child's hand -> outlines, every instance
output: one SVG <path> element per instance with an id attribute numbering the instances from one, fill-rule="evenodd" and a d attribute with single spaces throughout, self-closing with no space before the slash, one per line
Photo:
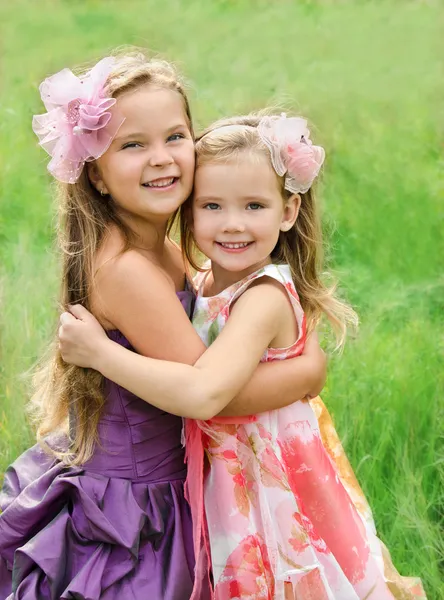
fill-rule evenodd
<path id="1" fill-rule="evenodd" d="M 58 334 L 59 340 L 59 346 L 62 357 L 65 362 L 76 365 L 80 367 L 87 367 L 99 370 L 98 361 L 102 353 L 101 346 L 110 341 L 97 319 L 86 309 L 80 305 L 75 305 L 70 307 L 70 312 L 64 312 L 60 317 Z"/>
<path id="2" fill-rule="evenodd" d="M 312 373 L 312 385 L 309 392 L 306 397 L 309 399 L 319 395 L 325 384 L 327 373 L 327 359 L 326 355 L 319 345 L 319 341 L 316 332 L 312 332 L 307 339 L 303 353 L 303 355 L 310 360 L 310 370 Z"/>

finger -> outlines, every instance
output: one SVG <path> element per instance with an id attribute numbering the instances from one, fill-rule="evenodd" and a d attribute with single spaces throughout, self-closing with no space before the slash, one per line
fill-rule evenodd
<path id="1" fill-rule="evenodd" d="M 68 312 L 65 312 L 61 314 L 59 320 L 61 326 L 71 323 L 75 322 L 78 319 Z"/>
<path id="2" fill-rule="evenodd" d="M 59 341 L 59 345 L 65 341 L 66 340 L 67 328 L 67 324 L 65 323 L 66 324 L 61 323 L 58 329 L 58 331 L 57 336 Z M 74 319 L 73 316 L 72 319 Z"/>
<path id="3" fill-rule="evenodd" d="M 79 304 L 75 304 L 77 305 L 69 305 L 68 307 L 71 314 L 78 319 L 85 321 L 92 317 L 91 313 L 85 308 L 81 305 Z"/>

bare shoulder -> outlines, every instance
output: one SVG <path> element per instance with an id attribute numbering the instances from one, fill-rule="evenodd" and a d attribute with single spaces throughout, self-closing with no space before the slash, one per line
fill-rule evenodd
<path id="1" fill-rule="evenodd" d="M 269 307 L 273 313 L 280 311 L 289 305 L 288 294 L 282 284 L 271 277 L 267 276 L 263 276 L 253 281 L 237 300 L 233 305 L 231 312 L 234 312 L 235 307 L 242 306 L 252 306 L 256 304 L 258 308 L 262 309 Z"/>
<path id="2" fill-rule="evenodd" d="M 94 278 L 91 293 L 91 307 L 92 311 L 106 329 L 110 329 L 116 326 L 114 314 L 119 303 L 125 304 L 126 299 L 135 298 L 143 294 L 145 300 L 158 297 L 165 293 L 174 294 L 174 286 L 162 270 L 139 251 L 132 249 L 125 250 L 123 240 L 110 235 L 105 241 L 96 258 Z"/>
<path id="3" fill-rule="evenodd" d="M 237 300 L 231 311 L 230 320 L 234 321 L 232 326 L 239 326 L 245 320 L 256 322 L 256 326 L 273 333 L 270 343 L 270 347 L 280 348 L 289 346 L 298 338 L 298 329 L 293 308 L 287 291 L 282 283 L 268 276 L 256 279 Z"/>
<path id="4" fill-rule="evenodd" d="M 96 278 L 99 284 L 106 283 L 121 285 L 126 283 L 130 285 L 140 285 L 140 279 L 138 282 L 137 277 L 146 277 L 167 281 L 167 277 L 159 266 L 135 249 L 129 249 L 112 256 L 102 263 L 96 271 Z"/>
<path id="5" fill-rule="evenodd" d="M 113 228 L 105 237 L 101 245 L 96 254 L 94 264 L 95 277 L 99 279 L 115 276 L 120 276 L 124 275 L 127 269 L 141 269 L 148 268 L 151 262 L 137 250 L 133 249 L 127 249 L 122 233 L 117 228 Z"/>
<path id="6" fill-rule="evenodd" d="M 168 254 L 168 266 L 135 248 L 126 250 L 122 240 L 117 236 L 106 240 L 97 256 L 95 267 L 96 271 L 92 287 L 91 300 L 91 310 L 106 330 L 117 329 L 127 338 L 135 350 L 144 356 L 193 364 L 204 350 L 204 345 L 195 331 L 175 291 L 183 286 L 184 274 L 180 261 L 173 270 Z M 180 250 L 175 249 L 175 257 L 180 256 Z"/>
<path id="7" fill-rule="evenodd" d="M 233 326 L 242 322 L 255 324 L 258 326 L 267 328 L 269 324 L 273 327 L 281 321 L 283 313 L 287 311 L 289 305 L 285 290 L 279 283 L 268 277 L 262 277 L 251 284 L 233 304 L 230 311 L 230 317 L 227 324 Z"/>

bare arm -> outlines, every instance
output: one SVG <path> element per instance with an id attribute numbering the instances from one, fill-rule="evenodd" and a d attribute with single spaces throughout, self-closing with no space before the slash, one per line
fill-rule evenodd
<path id="1" fill-rule="evenodd" d="M 142 355 L 192 365 L 204 352 L 206 348 L 191 324 L 177 298 L 171 283 L 156 267 L 136 252 L 128 252 L 101 270 L 97 283 L 102 316 L 125 335 L 136 350 Z M 287 405 L 309 394 L 316 395 L 320 390 L 325 379 L 326 367 L 325 357 L 315 339 L 307 345 L 307 352 L 295 359 L 259 365 L 244 389 L 223 409 L 222 416 L 236 416 L 257 413 Z M 84 316 L 90 314 L 79 306 L 72 311 L 83 320 L 84 329 L 79 329 L 80 323 L 71 323 L 61 342 L 67 361 L 91 367 L 97 353 L 96 338 L 90 330 L 91 322 Z M 128 362 L 135 360 L 135 353 L 120 349 L 127 357 Z M 108 378 L 115 380 L 114 374 L 110 373 Z"/>
<path id="2" fill-rule="evenodd" d="M 119 329 L 138 353 L 150 357 L 193 365 L 205 350 L 205 346 L 194 329 L 175 292 L 172 281 L 155 265 L 136 251 L 128 251 L 122 255 L 108 261 L 99 270 L 96 277 L 94 293 L 94 314 L 102 322 L 107 323 L 107 329 Z"/>
<path id="3" fill-rule="evenodd" d="M 208 419 L 220 412 L 240 390 L 252 375 L 264 351 L 276 335 L 282 325 L 283 315 L 288 308 L 288 301 L 284 291 L 271 284 L 264 283 L 248 290 L 240 298 L 233 309 L 229 320 L 222 332 L 211 346 L 193 366 L 163 361 L 158 361 L 138 355 L 131 356 L 121 347 L 111 343 L 104 335 L 92 366 L 138 396 L 171 413 L 193 418 Z"/>
<path id="4" fill-rule="evenodd" d="M 296 358 L 259 364 L 251 378 L 236 397 L 218 414 L 222 416 L 244 416 L 284 407 L 302 398 L 318 396 L 324 386 L 327 373 L 327 357 L 320 347 L 316 333 L 312 333 L 307 340 L 303 354 Z"/>

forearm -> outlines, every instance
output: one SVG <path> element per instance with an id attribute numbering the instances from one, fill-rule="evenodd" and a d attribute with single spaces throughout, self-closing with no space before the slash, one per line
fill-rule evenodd
<path id="1" fill-rule="evenodd" d="M 209 380 L 204 371 L 199 368 L 176 362 L 163 361 L 145 357 L 128 350 L 110 340 L 104 340 L 101 347 L 97 349 L 96 360 L 94 366 L 104 376 L 151 404 L 167 412 L 181 416 L 197 419 L 205 419 L 210 418 L 220 411 L 229 399 L 224 400 L 223 393 L 218 393 L 221 387 L 214 379 L 208 384 Z"/>
<path id="2" fill-rule="evenodd" d="M 259 364 L 253 376 L 237 396 L 220 412 L 220 416 L 244 416 L 281 408 L 305 397 L 310 392 L 316 377 L 323 376 L 313 371 L 313 361 L 305 356 L 301 356 L 291 361 L 276 361 Z M 291 374 L 289 374 L 289 365 L 292 361 Z"/>
<path id="3" fill-rule="evenodd" d="M 238 301 L 237 308 L 218 338 L 193 366 L 175 362 L 157 360 L 139 355 L 126 349 L 104 337 L 96 349 L 94 362 L 91 366 L 116 383 L 157 407 L 176 415 L 205 420 L 217 415 L 242 390 L 253 374 L 265 349 L 276 334 L 276 316 L 279 306 L 276 302 L 275 291 L 273 287 L 264 300 L 270 307 L 266 318 L 259 319 L 259 310 L 253 294 L 253 302 L 249 303 L 247 293 L 252 294 L 253 290 L 248 292 Z M 256 387 L 250 390 L 250 394 L 256 394 L 261 382 L 256 382 Z M 245 412 L 250 412 L 251 402 Z M 254 294 L 258 292 L 254 287 Z"/>

